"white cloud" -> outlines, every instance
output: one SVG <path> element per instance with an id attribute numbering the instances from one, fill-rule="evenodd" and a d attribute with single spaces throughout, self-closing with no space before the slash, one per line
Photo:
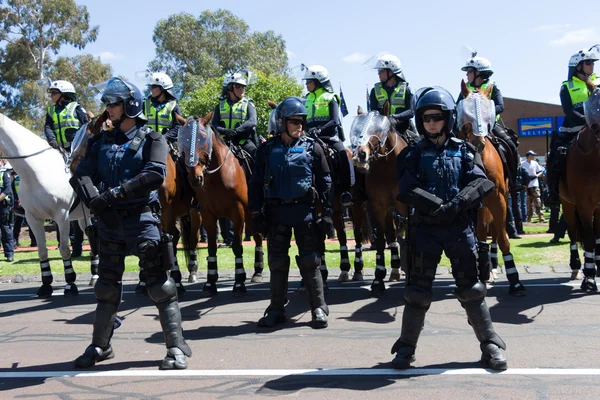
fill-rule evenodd
<path id="1" fill-rule="evenodd" d="M 570 27 L 570 24 L 555 24 L 553 25 L 540 25 L 534 28 L 534 31 L 562 31 Z"/>
<path id="2" fill-rule="evenodd" d="M 288 58 L 293 58 L 297 55 L 295 53 L 290 50 L 286 50 L 286 51 Z"/>
<path id="3" fill-rule="evenodd" d="M 109 51 L 104 51 L 97 54 L 95 55 L 98 57 L 100 57 L 101 61 L 106 62 L 113 60 L 119 59 L 122 57 Z"/>
<path id="4" fill-rule="evenodd" d="M 361 53 L 355 52 L 350 55 L 343 57 L 343 61 L 349 63 L 361 63 L 365 61 L 368 57 L 368 55 Z"/>
<path id="5" fill-rule="evenodd" d="M 600 34 L 594 29 L 591 28 L 587 29 L 582 29 L 571 31 L 564 33 L 562 37 L 551 41 L 550 44 L 554 46 L 560 46 L 576 44 L 581 43 L 589 45 L 596 42 L 600 41 Z"/>

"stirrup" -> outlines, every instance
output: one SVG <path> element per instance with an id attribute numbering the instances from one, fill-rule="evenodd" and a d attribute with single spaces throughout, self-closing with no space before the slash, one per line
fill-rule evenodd
<path id="1" fill-rule="evenodd" d="M 340 196 L 340 202 L 341 206 L 345 207 L 349 207 L 351 206 L 353 201 L 351 193 L 347 191 L 344 191 Z"/>

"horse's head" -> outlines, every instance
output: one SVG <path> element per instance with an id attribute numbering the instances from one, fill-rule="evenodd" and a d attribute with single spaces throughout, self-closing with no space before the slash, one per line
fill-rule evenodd
<path id="1" fill-rule="evenodd" d="M 350 134 L 352 149 L 352 157 L 354 165 L 359 169 L 368 170 L 370 161 L 386 154 L 386 143 L 391 129 L 391 124 L 388 118 L 377 111 L 371 111 L 365 115 L 359 106 L 358 115 L 353 122 L 351 127 Z"/>
<path id="2" fill-rule="evenodd" d="M 591 94 L 588 98 L 584 103 L 584 110 L 586 122 L 587 126 L 589 127 L 596 137 L 600 137 L 600 87 L 595 87 L 589 78 L 586 83 L 588 89 Z"/>
<path id="3" fill-rule="evenodd" d="M 487 136 L 491 131 L 495 123 L 495 103 L 489 99 L 493 88 L 492 84 L 483 91 L 476 90 L 471 92 L 464 81 L 461 82 L 461 92 L 464 99 L 458 103 L 458 134 L 459 138 L 467 140 L 477 148 L 478 152 L 481 152 L 485 146 Z"/>
<path id="4" fill-rule="evenodd" d="M 188 167 L 188 179 L 192 187 L 203 186 L 205 179 L 204 173 L 210 162 L 213 151 L 213 141 L 218 140 L 215 136 L 212 129 L 208 123 L 212 118 L 212 112 L 201 118 L 188 118 L 184 126 L 179 131 L 178 137 L 179 151 L 182 156 L 186 166 Z"/>

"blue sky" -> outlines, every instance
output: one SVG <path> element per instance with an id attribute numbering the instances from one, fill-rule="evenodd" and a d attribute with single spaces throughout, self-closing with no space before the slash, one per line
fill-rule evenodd
<path id="1" fill-rule="evenodd" d="M 323 1 L 246 1 L 230 0 L 222 5 L 246 21 L 252 30 L 273 30 L 286 40 L 290 66 L 305 64 L 320 64 L 326 67 L 337 91 L 341 82 L 350 113 L 343 123 L 347 130 L 358 105 L 365 106 L 366 85 L 372 86 L 378 80 L 376 71 L 368 69 L 361 64 L 368 57 L 383 52 L 395 53 L 402 62 L 406 78 L 414 91 L 422 86 L 441 85 L 457 96 L 464 73 L 460 70 L 468 55 L 464 45 L 469 45 L 492 62 L 495 79 L 504 96 L 559 104 L 559 87 L 566 78 L 568 58 L 578 50 L 600 42 L 600 29 L 591 8 L 562 1 L 438 1 L 381 1 L 375 2 Z M 132 79 L 135 71 L 143 70 L 156 54 L 152 39 L 153 30 L 158 20 L 184 11 L 197 16 L 205 9 L 216 9 L 215 2 L 183 0 L 157 1 L 76 0 L 78 4 L 88 6 L 92 24 L 100 26 L 98 39 L 82 51 L 99 56 L 112 65 L 115 73 Z M 60 54 L 75 55 L 80 51 L 65 48 Z"/>

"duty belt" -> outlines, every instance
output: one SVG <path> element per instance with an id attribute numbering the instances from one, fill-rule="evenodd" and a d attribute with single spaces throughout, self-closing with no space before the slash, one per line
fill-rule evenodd
<path id="1" fill-rule="evenodd" d="M 143 213 L 149 212 L 153 212 L 153 208 L 148 205 L 144 205 L 144 206 L 130 208 L 128 209 L 116 209 L 115 211 L 121 216 L 125 218 L 130 217 L 135 215 L 139 215 Z"/>
<path id="2" fill-rule="evenodd" d="M 306 195 L 298 198 L 292 199 L 285 199 L 271 198 L 266 200 L 267 205 L 272 205 L 295 204 L 311 204 L 315 203 L 313 198 L 312 193 L 310 193 Z"/>

